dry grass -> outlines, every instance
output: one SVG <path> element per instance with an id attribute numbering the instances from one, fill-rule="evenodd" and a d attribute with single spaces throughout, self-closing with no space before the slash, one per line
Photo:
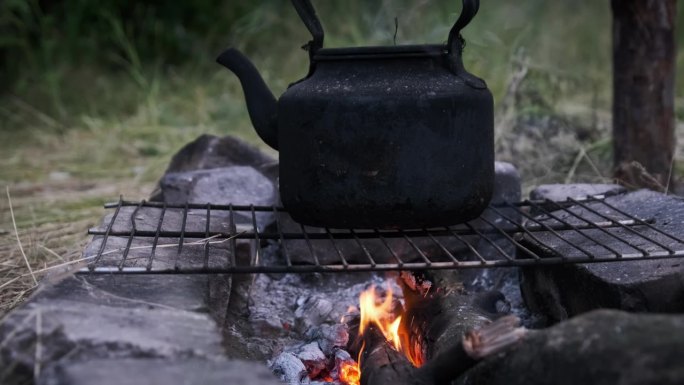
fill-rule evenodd
<path id="1" fill-rule="evenodd" d="M 83 189 L 77 184 L 24 184 L 15 191 L 7 186 L 12 195 L 12 207 L 6 196 L 0 204 L 0 316 L 20 303 L 30 294 L 40 280 L 53 271 L 52 267 L 59 266 L 79 258 L 87 240 L 87 229 L 95 225 L 102 213 L 101 205 L 90 205 L 94 200 L 107 201 L 117 194 L 117 190 L 131 196 L 144 196 L 144 191 L 150 186 L 140 185 L 128 185 L 113 181 L 99 181 L 87 189 Z M 81 207 L 73 209 L 69 207 L 74 202 L 87 202 Z M 11 210 L 16 213 L 17 221 L 11 219 Z M 14 224 L 18 230 L 15 234 Z M 67 215 L 60 214 L 68 211 Z M 42 216 L 48 220 L 41 220 Z"/>
<path id="2" fill-rule="evenodd" d="M 170 155 L 186 142 L 209 129 L 202 127 L 184 129 L 150 126 L 147 121 L 132 118 L 124 122 L 109 122 L 105 125 L 88 129 L 74 128 L 63 134 L 45 129 L 18 133 L 0 132 L 0 163 L 4 166 L 0 171 L 0 187 L 11 195 L 11 206 L 6 193 L 0 197 L 0 316 L 23 301 L 36 286 L 31 270 L 39 281 L 56 270 L 52 268 L 80 258 L 84 246 L 88 239 L 87 230 L 98 222 L 103 214 L 102 204 L 115 199 L 121 194 L 134 199 L 147 197 L 159 175 L 163 172 Z M 165 131 L 167 136 L 158 140 L 156 136 Z M 148 151 L 153 145 L 156 151 Z"/>

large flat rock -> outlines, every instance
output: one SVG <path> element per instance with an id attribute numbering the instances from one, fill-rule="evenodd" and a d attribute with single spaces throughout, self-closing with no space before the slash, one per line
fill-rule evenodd
<path id="1" fill-rule="evenodd" d="M 646 312 L 684 312 L 684 262 L 680 259 L 649 260 L 566 265 L 551 267 L 527 268 L 523 270 L 522 291 L 525 299 L 530 308 L 547 316 L 552 323 L 593 309 L 610 308 Z M 606 202 L 638 218 L 652 222 L 654 226 L 680 238 L 684 238 L 684 201 L 678 198 L 646 190 L 607 198 Z M 626 255 L 639 255 L 639 248 L 651 252 L 663 252 L 661 247 L 648 241 L 631 231 L 619 228 L 610 230 L 610 234 L 597 230 L 585 230 L 583 235 L 573 231 L 561 231 L 565 239 L 594 255 L 610 254 L 612 251 L 600 246 L 590 239 L 586 235 L 598 240 L 614 250 Z M 528 238 L 526 243 L 542 257 L 561 255 L 571 259 L 583 256 L 584 252 L 547 232 L 537 235 L 546 243 L 551 244 L 552 248 L 535 248 L 535 242 Z M 684 248 L 683 244 L 640 225 L 635 231 L 648 236 L 660 243 L 676 250 Z M 618 214 L 609 209 L 602 209 L 604 215 L 611 217 Z M 583 212 L 585 218 L 593 215 L 582 208 L 574 208 Z M 611 234 L 627 240 L 630 244 L 616 240 Z M 565 214 L 564 219 L 571 222 L 575 219 Z M 546 218 L 546 223 L 553 224 L 554 220 Z"/>
<path id="2" fill-rule="evenodd" d="M 504 352 L 488 358 L 467 372 L 456 383 L 460 385 L 574 385 L 581 384 L 604 385 L 676 385 L 684 383 L 684 366 L 681 358 L 684 353 L 684 316 L 632 314 L 613 310 L 597 310 L 561 323 L 545 330 L 532 332 L 520 343 Z"/>
<path id="3" fill-rule="evenodd" d="M 188 385 L 192 384 L 211 385 L 276 385 L 281 384 L 265 365 L 243 361 L 228 361 L 222 360 L 214 361 L 191 359 L 123 359 L 97 360 L 67 364 L 60 364 L 44 374 L 39 382 L 45 385 L 123 385 Z"/>
<path id="4" fill-rule="evenodd" d="M 118 275 L 71 275 L 56 282 L 45 280 L 29 301 L 6 316 L 0 324 L 0 383 L 82 384 L 148 384 L 229 383 L 262 384 L 273 383 L 263 374 L 268 372 L 264 365 L 227 361 L 227 358 L 248 358 L 238 344 L 227 336 L 226 330 L 231 330 L 229 315 L 241 306 L 240 296 L 231 295 L 238 289 L 246 294 L 250 277 L 231 278 L 227 275 L 192 275 L 170 274 Z M 252 203 L 272 205 L 277 201 L 274 182 L 277 171 L 273 159 L 235 138 L 202 136 L 182 149 L 171 161 L 164 180 L 177 182 L 165 197 L 160 188 L 152 198 L 168 203 Z M 251 245 L 221 241 L 186 239 L 182 248 L 178 247 L 179 239 L 112 235 L 103 246 L 103 236 L 95 236 L 83 253 L 90 262 L 99 257 L 99 266 L 117 270 L 120 266 L 140 273 L 148 268 L 170 272 L 176 267 L 185 268 L 194 266 L 221 267 L 228 263 L 251 263 Z M 111 213 L 103 219 L 100 228 L 105 229 L 112 222 L 112 231 L 179 231 L 184 220 L 182 209 L 167 209 L 162 219 L 160 209 L 123 207 L 114 222 Z M 213 213 L 208 224 L 206 209 L 187 211 L 186 231 L 230 233 L 249 219 L 237 216 L 233 222 L 226 211 Z M 259 225 L 265 226 L 270 219 L 259 217 Z M 227 202 L 228 197 L 238 198 L 238 202 Z"/>
<path id="5" fill-rule="evenodd" d="M 71 276 L 55 284 L 44 284 L 28 303 L 8 315 L 0 325 L 0 335 L 3 342 L 0 348 L 0 368 L 15 368 L 0 382 L 9 383 L 33 377 L 34 368 L 50 369 L 56 363 L 88 361 L 94 359 L 127 358 L 189 358 L 216 359 L 224 357 L 220 330 L 210 313 L 205 300 L 207 278 L 200 276 Z"/>

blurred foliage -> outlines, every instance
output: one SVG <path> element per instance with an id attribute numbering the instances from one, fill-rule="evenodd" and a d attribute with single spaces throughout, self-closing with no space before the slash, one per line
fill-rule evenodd
<path id="1" fill-rule="evenodd" d="M 177 64 L 186 62 L 205 47 L 205 42 L 215 41 L 218 36 L 226 36 L 235 21 L 260 5 L 256 2 L 231 2 L 223 0 L 195 0 L 191 2 L 168 2 L 157 0 L 131 1 L 107 0 L 4 0 L 0 5 L 0 27 L 4 37 L 1 47 L 6 58 L 21 59 L 3 61 L 12 74 L 27 66 L 51 66 L 63 62 L 74 65 L 96 62 L 107 65 L 116 64 L 119 58 L 130 55 L 120 41 L 122 36 L 129 40 L 140 60 L 146 62 L 163 61 L 168 64 Z"/>
<path id="2" fill-rule="evenodd" d="M 199 91 L 208 99 L 225 98 L 224 92 L 239 94 L 234 78 L 212 62 L 217 53 L 228 45 L 237 46 L 249 55 L 277 94 L 305 73 L 307 56 L 298 48 L 310 38 L 289 1 L 277 0 L 252 1 L 198 0 L 190 2 L 165 2 L 158 0 L 2 0 L 0 4 L 0 114 L 3 127 L 17 127 L 24 118 L 13 104 L 18 100 L 53 120 L 53 126 L 71 127 L 79 124 L 82 116 L 113 117 L 134 114 L 143 106 L 152 120 L 177 118 L 180 124 L 187 124 L 188 116 L 168 116 L 161 105 L 168 95 L 191 101 Z M 553 104 L 594 103 L 597 108 L 607 109 L 610 105 L 610 37 L 611 15 L 608 1 L 483 0 L 479 14 L 463 32 L 467 42 L 465 62 L 470 71 L 486 79 L 498 102 L 505 94 L 515 53 L 526 48 L 535 73 L 538 102 L 551 100 Z M 453 0 L 348 0 L 314 1 L 326 31 L 326 46 L 394 44 L 394 18 L 398 19 L 397 44 L 444 42 L 451 26 L 460 11 L 460 2 Z M 532 103 L 530 111 L 543 112 L 554 106 Z M 677 95 L 684 95 L 684 80 L 680 76 Z M 679 72 L 684 74 L 684 60 L 680 49 Z M 679 7 L 679 20 L 684 20 L 684 7 Z M 208 114 L 226 115 L 226 111 L 212 111 Z M 36 123 L 34 117 L 23 123 Z M 174 81 L 181 76 L 185 81 Z"/>

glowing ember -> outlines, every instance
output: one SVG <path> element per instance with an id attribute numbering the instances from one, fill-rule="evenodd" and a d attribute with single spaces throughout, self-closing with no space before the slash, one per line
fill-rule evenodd
<path id="1" fill-rule="evenodd" d="M 343 362 L 340 367 L 339 377 L 342 382 L 347 385 L 360 385 L 360 378 L 361 374 L 360 372 L 359 365 L 355 363 L 351 362 Z"/>

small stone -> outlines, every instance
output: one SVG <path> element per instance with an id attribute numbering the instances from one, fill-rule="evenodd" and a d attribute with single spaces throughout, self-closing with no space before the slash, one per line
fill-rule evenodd
<path id="1" fill-rule="evenodd" d="M 296 355 L 306 367 L 310 379 L 311 378 L 316 378 L 327 366 L 328 360 L 315 341 L 302 346 L 296 354 Z"/>
<path id="2" fill-rule="evenodd" d="M 264 335 L 276 337 L 281 335 L 287 333 L 286 329 L 278 316 L 273 314 L 264 314 L 264 317 L 254 317 L 249 321 L 251 321 L 252 329 L 259 335 Z"/>
<path id="3" fill-rule="evenodd" d="M 331 321 L 330 316 L 333 310 L 333 305 L 329 300 L 315 296 L 311 296 L 302 301 L 295 311 L 295 328 L 298 332 L 303 333 L 313 326 L 317 326 L 323 323 Z"/>
<path id="4" fill-rule="evenodd" d="M 346 324 L 337 324 L 333 325 L 323 324 L 319 326 L 312 328 L 307 332 L 307 336 L 309 339 L 317 341 L 320 348 L 326 355 L 332 354 L 335 348 L 342 348 L 347 345 L 349 338 L 349 332 Z"/>
<path id="5" fill-rule="evenodd" d="M 310 382 L 308 375 L 307 369 L 303 362 L 292 353 L 290 352 L 284 352 L 279 355 L 269 366 L 273 373 L 289 385 L 309 384 Z"/>

